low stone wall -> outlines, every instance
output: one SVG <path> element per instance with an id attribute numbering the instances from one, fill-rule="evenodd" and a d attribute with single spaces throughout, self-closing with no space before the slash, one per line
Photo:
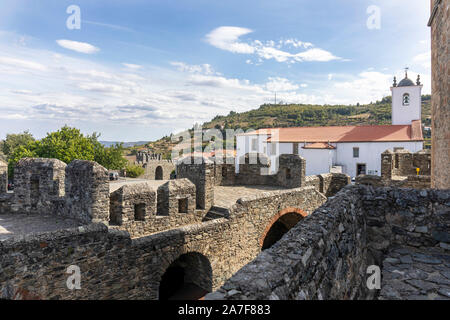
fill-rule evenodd
<path id="1" fill-rule="evenodd" d="M 367 265 L 381 265 L 383 258 L 391 246 L 406 245 L 417 247 L 436 247 L 449 248 L 450 238 L 450 191 L 398 189 L 392 188 L 376 188 L 361 186 L 349 186 L 292 229 L 278 242 L 271 248 L 260 254 L 257 258 L 234 275 L 217 292 L 207 295 L 207 299 L 367 299 L 375 297 L 377 292 L 365 288 Z"/>
<path id="2" fill-rule="evenodd" d="M 305 177 L 305 186 L 314 186 L 318 191 L 322 193 L 326 196 L 329 197 L 333 196 L 343 188 L 351 183 L 350 177 L 348 175 L 339 173 L 327 173 L 329 174 L 324 174 L 312 176 Z"/>
<path id="3" fill-rule="evenodd" d="M 209 261 L 212 273 L 210 277 L 212 290 L 216 290 L 240 268 L 254 259 L 261 250 L 261 238 L 274 219 L 287 212 L 300 212 L 309 213 L 327 199 L 315 189 L 311 187 L 271 192 L 254 197 L 241 199 L 233 206 L 229 219 L 222 218 L 170 230 L 143 237 L 132 239 L 128 232 L 117 230 L 118 226 L 108 227 L 101 223 L 53 232 L 8 239 L 0 242 L 0 298 L 17 299 L 37 298 L 44 299 L 157 299 L 159 286 L 162 276 L 169 266 L 183 254 L 194 253 Z M 81 290 L 69 290 L 66 285 L 68 277 L 67 268 L 72 265 L 79 266 L 81 273 Z M 207 275 L 202 279 L 208 279 Z"/>
<path id="4" fill-rule="evenodd" d="M 381 176 L 385 179 L 389 179 L 394 176 L 409 176 L 417 174 L 416 169 L 419 168 L 420 175 L 431 175 L 431 150 L 427 149 L 422 150 L 416 153 L 411 153 L 410 151 L 403 149 L 393 151 L 387 150 L 381 154 Z"/>
<path id="5" fill-rule="evenodd" d="M 236 178 L 235 169 L 234 158 L 233 160 L 233 164 L 224 163 L 222 164 L 217 164 L 217 162 L 214 166 L 214 182 L 216 186 L 228 186 L 235 185 L 236 183 Z M 226 159 L 223 161 L 226 162 Z"/>
<path id="6" fill-rule="evenodd" d="M 383 179 L 383 177 L 372 175 L 358 175 L 356 179 L 355 183 L 359 185 L 370 185 L 376 187 L 392 186 L 393 187 L 404 188 L 425 189 L 431 187 L 431 176 L 423 176 L 419 175 L 409 176 L 394 176 L 390 179 Z"/>
<path id="7" fill-rule="evenodd" d="M 338 193 L 341 189 L 350 184 L 351 182 L 350 176 L 340 173 L 328 173 L 330 174 L 325 174 L 319 175 L 319 179 L 321 179 L 321 188 L 319 191 L 326 195 L 325 196 L 329 197 L 333 196 Z"/>

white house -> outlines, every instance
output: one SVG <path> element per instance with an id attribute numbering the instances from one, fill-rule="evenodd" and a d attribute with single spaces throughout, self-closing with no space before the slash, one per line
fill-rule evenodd
<path id="1" fill-rule="evenodd" d="M 392 92 L 392 125 L 356 126 L 302 127 L 260 129 L 249 133 L 237 135 L 236 172 L 238 172 L 240 158 L 247 153 L 264 153 L 271 159 L 271 173 L 276 173 L 278 156 L 282 154 L 298 154 L 306 159 L 306 175 L 314 175 L 335 171 L 345 173 L 352 177 L 362 174 L 381 175 L 381 154 L 388 149 L 404 148 L 412 152 L 423 150 L 423 139 L 421 121 L 421 94 L 422 86 L 418 77 L 416 85 L 405 74 L 405 78 L 397 85 L 395 77 Z"/>

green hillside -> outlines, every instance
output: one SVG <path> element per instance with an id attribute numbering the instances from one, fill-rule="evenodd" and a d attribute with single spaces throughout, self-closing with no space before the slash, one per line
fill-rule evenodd
<path id="1" fill-rule="evenodd" d="M 204 124 L 202 128 L 242 128 L 243 130 L 276 127 L 317 126 L 360 125 L 370 125 L 391 124 L 391 96 L 383 98 L 381 101 L 365 105 L 314 105 L 292 104 L 264 104 L 257 109 L 242 113 L 231 112 L 226 116 L 217 116 L 210 121 Z M 431 97 L 429 94 L 422 97 L 422 120 L 425 125 L 429 125 L 431 113 L 430 109 Z"/>
<path id="2" fill-rule="evenodd" d="M 221 130 L 230 129 L 236 129 L 240 128 L 244 130 L 277 127 L 320 126 L 357 125 L 378 125 L 391 123 L 391 97 L 389 96 L 373 103 L 362 105 L 358 104 L 354 105 L 317 105 L 295 104 L 266 104 L 262 105 L 257 109 L 241 113 L 237 113 L 232 111 L 226 116 L 217 116 L 202 125 L 203 129 L 216 128 Z M 147 146 L 151 148 L 157 153 L 161 153 L 168 158 L 173 144 L 170 138 L 166 136 L 157 141 L 148 143 Z M 422 95 L 422 123 L 426 126 L 431 126 L 431 95 Z M 430 146 L 430 137 L 425 135 L 425 146 Z"/>

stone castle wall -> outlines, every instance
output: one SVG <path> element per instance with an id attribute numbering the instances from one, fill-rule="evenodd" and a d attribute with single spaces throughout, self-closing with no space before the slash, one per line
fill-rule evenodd
<path id="1" fill-rule="evenodd" d="M 149 160 L 149 162 L 144 163 L 143 166 L 145 170 L 144 174 L 140 178 L 151 180 L 168 180 L 172 178 L 171 174 L 175 169 L 175 165 L 172 161 L 168 160 Z"/>
<path id="2" fill-rule="evenodd" d="M 402 188 L 408 188 L 423 189 L 431 187 L 431 152 L 428 150 L 422 150 L 416 153 L 412 153 L 407 150 L 402 149 L 393 151 L 387 150 L 381 154 L 381 176 L 365 175 L 360 175 L 356 177 L 356 184 L 369 185 L 377 187 L 392 186 Z M 419 168 L 419 175 L 417 175 L 416 168 Z"/>
<path id="3" fill-rule="evenodd" d="M 196 203 L 197 209 L 208 210 L 214 205 L 214 187 L 215 183 L 214 164 L 213 162 L 205 158 L 199 157 L 190 157 L 190 158 L 182 160 L 178 163 L 176 169 L 177 179 L 186 178 L 190 180 L 196 187 Z"/>
<path id="4" fill-rule="evenodd" d="M 74 160 L 66 167 L 66 176 L 65 195 L 66 193 L 65 209 L 66 215 L 75 219 L 88 223 L 92 221 L 96 222 L 105 221 L 109 221 L 109 183 L 108 170 L 97 163 L 92 161 L 78 160 Z"/>
<path id="5" fill-rule="evenodd" d="M 356 179 L 355 183 L 359 185 L 368 185 L 376 187 L 392 187 L 405 188 L 422 189 L 426 189 L 430 188 L 431 184 L 431 176 L 416 176 L 398 177 L 394 177 L 394 179 L 388 180 L 384 179 L 380 176 L 368 175 L 358 175 Z"/>
<path id="6" fill-rule="evenodd" d="M 431 30 L 432 64 L 432 100 L 431 98 L 432 111 L 432 186 L 436 188 L 445 189 L 450 189 L 450 148 L 450 88 L 449 71 L 450 59 L 449 49 L 450 19 L 450 0 L 432 0 L 431 3 L 432 8 L 437 5 L 436 13 L 430 22 Z"/>
<path id="7" fill-rule="evenodd" d="M 15 168 L 14 175 L 15 186 L 14 193 L 14 203 L 11 208 L 14 212 L 32 213 L 30 212 L 43 213 L 54 212 L 54 203 L 65 195 L 65 175 L 66 163 L 56 159 L 32 158 L 22 158 L 17 164 Z"/>
<path id="8" fill-rule="evenodd" d="M 431 154 L 430 150 L 422 150 L 416 153 L 412 153 L 407 150 L 397 150 L 393 152 L 391 150 L 387 150 L 381 154 L 381 177 L 385 179 L 390 179 L 395 176 L 416 176 L 417 174 L 416 168 L 419 168 L 419 175 L 430 176 L 431 174 Z"/>
<path id="9" fill-rule="evenodd" d="M 237 272 L 217 291 L 206 296 L 206 299 L 228 299 L 233 300 L 246 299 L 301 299 L 366 299 L 375 297 L 377 292 L 366 288 L 367 266 L 372 265 L 381 266 L 385 254 L 391 247 L 400 246 L 450 248 L 450 207 L 449 203 L 450 191 L 397 189 L 393 188 L 374 189 L 370 187 L 358 186 L 349 186 L 292 229 L 272 247 L 259 254 L 257 258 Z"/>
<path id="10" fill-rule="evenodd" d="M 214 291 L 243 266 L 254 259 L 261 250 L 260 242 L 265 231 L 270 225 L 272 218 L 285 212 L 303 212 L 306 216 L 327 199 L 312 187 L 272 192 L 249 198 L 239 200 L 231 210 L 229 219 L 223 218 L 187 226 L 143 237 L 132 239 L 128 233 L 100 223 L 95 223 L 72 229 L 8 239 L 0 243 L 0 253 L 2 257 L 0 261 L 0 298 L 81 299 L 157 299 L 159 286 L 162 276 L 168 267 L 183 254 L 190 253 L 198 254 L 207 259 L 212 267 L 211 287 Z M 67 269 L 70 265 L 77 265 L 81 271 L 81 290 L 70 290 L 66 287 Z"/>
<path id="11" fill-rule="evenodd" d="M 0 160 L 0 194 L 5 193 L 7 192 L 8 178 L 8 164 Z"/>

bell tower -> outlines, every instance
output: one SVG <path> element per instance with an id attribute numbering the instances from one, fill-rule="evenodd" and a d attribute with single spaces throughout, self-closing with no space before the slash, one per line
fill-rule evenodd
<path id="1" fill-rule="evenodd" d="M 421 93 L 423 86 L 420 82 L 420 75 L 418 75 L 415 85 L 412 80 L 408 78 L 408 68 L 405 68 L 405 78 L 397 84 L 396 77 L 394 77 L 394 82 L 391 88 L 392 94 L 392 125 L 409 125 L 414 120 L 421 120 Z"/>

